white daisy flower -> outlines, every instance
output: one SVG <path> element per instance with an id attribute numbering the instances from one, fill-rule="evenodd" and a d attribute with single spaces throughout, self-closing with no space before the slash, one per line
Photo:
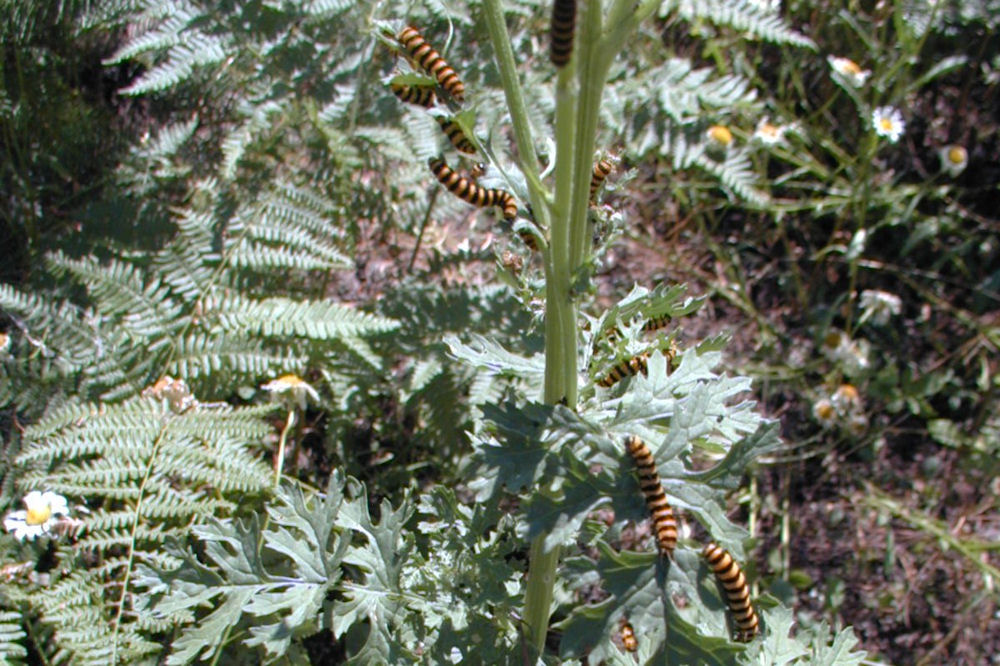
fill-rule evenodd
<path id="1" fill-rule="evenodd" d="M 840 414 L 847 415 L 862 410 L 862 404 L 860 395 L 856 387 L 851 384 L 841 384 L 831 397 L 831 402 Z"/>
<path id="2" fill-rule="evenodd" d="M 844 332 L 832 327 L 824 337 L 821 347 L 822 352 L 828 359 L 839 364 L 846 374 L 853 376 L 859 374 L 870 366 L 870 345 L 865 339 L 852 340 Z"/>
<path id="3" fill-rule="evenodd" d="M 831 68 L 846 81 L 855 87 L 860 87 L 865 84 L 871 73 L 869 70 L 862 70 L 860 66 L 852 60 L 848 58 L 833 56 L 828 56 L 827 61 Z"/>
<path id="4" fill-rule="evenodd" d="M 896 143 L 901 136 L 905 128 L 905 124 L 902 116 L 899 110 L 893 107 L 885 106 L 876 108 L 872 114 L 872 122 L 877 135 L 887 137 L 891 143 Z"/>
<path id="5" fill-rule="evenodd" d="M 891 293 L 879 290 L 864 290 L 861 295 L 859 304 L 862 309 L 862 313 L 859 319 L 859 324 L 869 320 L 880 326 L 886 325 L 891 317 L 901 313 L 902 302 L 899 297 Z"/>
<path id="6" fill-rule="evenodd" d="M 813 417 L 819 422 L 822 427 L 827 428 L 832 427 L 835 423 L 837 419 L 837 411 L 832 403 L 829 399 L 823 398 L 814 402 L 812 410 Z"/>
<path id="7" fill-rule="evenodd" d="M 785 132 L 788 131 L 788 126 L 778 126 L 771 123 L 768 118 L 762 118 L 757 125 L 753 137 L 757 141 L 765 145 L 775 145 L 783 142 Z"/>
<path id="8" fill-rule="evenodd" d="M 965 169 L 968 164 L 968 152 L 962 145 L 950 145 L 941 149 L 940 154 L 942 169 L 952 177 L 959 175 Z"/>
<path id="9" fill-rule="evenodd" d="M 5 530 L 12 533 L 18 540 L 34 539 L 48 532 L 59 520 L 55 517 L 68 515 L 68 507 L 67 500 L 59 494 L 49 491 L 43 492 L 31 491 L 22 499 L 27 509 L 10 512 L 3 520 Z"/>
<path id="10" fill-rule="evenodd" d="M 847 422 L 847 428 L 853 435 L 858 436 L 864 434 L 868 427 L 868 418 L 864 413 L 856 412 L 850 415 Z"/>
<path id="11" fill-rule="evenodd" d="M 313 402 L 320 403 L 320 396 L 314 388 L 296 375 L 292 374 L 286 374 L 261 386 L 263 390 L 284 396 L 301 410 L 305 410 L 308 398 Z"/>

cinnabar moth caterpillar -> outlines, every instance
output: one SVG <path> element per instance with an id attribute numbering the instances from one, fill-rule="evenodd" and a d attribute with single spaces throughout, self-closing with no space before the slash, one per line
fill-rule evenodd
<path id="1" fill-rule="evenodd" d="M 537 252 L 541 248 L 538 239 L 535 233 L 533 224 L 526 221 L 522 221 L 514 225 L 514 230 L 518 235 L 524 244 L 531 250 Z"/>
<path id="2" fill-rule="evenodd" d="M 392 91 L 398 98 L 404 102 L 428 108 L 434 105 L 436 97 L 432 86 L 409 85 L 398 83 L 391 83 L 390 87 Z"/>
<path id="3" fill-rule="evenodd" d="M 635 652 L 638 648 L 638 642 L 631 624 L 625 621 L 621 628 L 621 638 L 624 649 L 628 652 Z"/>
<path id="4" fill-rule="evenodd" d="M 469 154 L 476 154 L 476 148 L 464 133 L 459 125 L 451 119 L 437 115 L 437 121 L 453 146 L 460 151 Z"/>
<path id="5" fill-rule="evenodd" d="M 511 221 L 516 219 L 518 210 L 516 200 L 513 195 L 503 190 L 495 190 L 500 193 L 501 198 L 496 204 L 502 208 L 502 215 L 506 220 Z"/>
<path id="6" fill-rule="evenodd" d="M 600 379 L 597 384 L 602 387 L 607 388 L 612 386 L 621 380 L 628 376 L 632 376 L 641 372 L 645 375 L 647 371 L 647 360 L 649 353 L 647 352 L 625 360 L 613 367 L 606 376 Z"/>
<path id="7" fill-rule="evenodd" d="M 477 179 L 485 175 L 487 168 L 487 164 L 483 162 L 478 162 L 473 165 L 469 172 L 470 176 L 475 179 Z"/>
<path id="8" fill-rule="evenodd" d="M 457 197 L 469 203 L 479 207 L 498 206 L 502 208 L 504 217 L 509 220 L 517 216 L 517 206 L 513 196 L 504 190 L 482 187 L 470 179 L 459 175 L 440 158 L 430 158 L 428 163 L 439 182 Z"/>
<path id="9" fill-rule="evenodd" d="M 651 515 L 656 536 L 658 548 L 661 555 L 668 556 L 672 553 L 676 546 L 678 536 L 677 525 L 673 512 L 664 492 L 656 469 L 654 457 L 644 442 L 634 435 L 626 438 L 625 443 L 627 451 L 633 459 L 637 467 L 641 490 L 645 498 L 648 509 Z"/>
<path id="10" fill-rule="evenodd" d="M 420 34 L 418 30 L 412 27 L 407 27 L 400 32 L 397 38 L 407 51 L 412 59 L 425 71 L 436 78 L 440 86 L 445 90 L 458 102 L 464 101 L 465 86 L 455 71 L 441 56 Z"/>
<path id="11" fill-rule="evenodd" d="M 667 314 L 664 314 L 647 320 L 643 326 L 643 331 L 650 332 L 665 328 L 671 320 L 671 316 Z"/>
<path id="12" fill-rule="evenodd" d="M 576 12 L 576 0 L 554 0 L 551 24 L 551 37 L 550 60 L 557 67 L 563 67 L 568 63 L 572 54 Z"/>
<path id="13" fill-rule="evenodd" d="M 614 169 L 614 163 L 607 159 L 602 159 L 595 164 L 593 168 L 592 177 L 590 185 L 590 200 L 593 201 L 597 191 L 607 177 Z"/>
<path id="14" fill-rule="evenodd" d="M 725 592 L 727 604 L 730 610 L 736 629 L 736 640 L 740 642 L 750 642 L 759 630 L 759 620 L 751 603 L 749 587 L 740 567 L 726 550 L 713 543 L 709 543 L 704 548 L 702 553 Z"/>

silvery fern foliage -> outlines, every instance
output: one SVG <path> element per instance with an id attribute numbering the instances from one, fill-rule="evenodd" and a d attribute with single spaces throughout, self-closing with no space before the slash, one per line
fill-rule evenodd
<path id="1" fill-rule="evenodd" d="M 324 300 L 269 295 L 266 276 L 274 270 L 307 272 L 345 268 L 349 264 L 336 243 L 341 231 L 330 222 L 339 214 L 332 204 L 283 183 L 244 203 L 222 221 L 212 212 L 190 209 L 179 211 L 177 235 L 147 261 L 76 259 L 57 253 L 48 258 L 53 274 L 84 286 L 90 305 L 80 305 L 59 294 L 28 294 L 0 284 L 0 307 L 15 321 L 21 333 L 14 364 L 5 368 L 12 382 L 30 384 L 40 375 L 67 387 L 71 377 L 83 395 L 108 400 L 136 394 L 165 374 L 187 378 L 203 397 L 214 387 L 237 380 L 253 383 L 265 377 L 303 369 L 307 361 L 347 350 L 375 366 L 379 363 L 363 338 L 391 331 L 396 325 L 388 319 Z M 203 192 L 214 193 L 212 184 L 205 183 Z M 220 240 L 220 223 L 226 231 Z"/>
<path id="2" fill-rule="evenodd" d="M 729 69 L 725 65 L 713 68 L 695 66 L 691 59 L 662 46 L 657 32 L 644 48 L 628 49 L 622 70 L 634 72 L 625 77 L 617 94 L 609 96 L 607 116 L 612 127 L 626 136 L 628 151 L 640 157 L 656 153 L 669 160 L 676 171 L 696 170 L 699 175 L 717 183 L 734 200 L 755 207 L 765 207 L 768 202 L 765 185 L 751 164 L 752 149 L 735 140 L 728 146 L 716 146 L 705 132 L 711 124 L 727 124 L 727 118 L 741 115 L 758 116 L 762 111 L 761 93 L 751 85 L 751 72 Z M 660 14 L 665 21 L 709 26 L 723 34 L 735 33 L 748 41 L 767 41 L 788 48 L 816 49 L 813 42 L 793 29 L 780 15 L 753 2 L 689 2 L 682 0 L 667 0 L 661 5 Z"/>
<path id="3" fill-rule="evenodd" d="M 186 538 L 192 524 L 237 513 L 249 500 L 261 498 L 270 483 L 271 472 L 252 447 L 261 445 L 272 428 L 263 418 L 271 408 L 231 408 L 226 405 L 194 405 L 180 413 L 167 401 L 138 398 L 115 405 L 78 404 L 56 409 L 24 431 L 24 449 L 16 460 L 22 485 L 55 491 L 79 503 L 65 535 L 57 554 L 60 565 L 45 577 L 7 588 L 6 594 L 23 608 L 31 608 L 53 632 L 53 642 L 72 664 L 134 663 L 163 650 L 154 637 L 164 626 L 137 621 L 134 576 L 137 565 L 173 561 L 163 547 L 168 540 Z"/>
<path id="4" fill-rule="evenodd" d="M 724 1 L 720 0 L 664 0 L 660 10 L 661 17 L 675 10 L 686 21 L 692 21 L 706 19 L 718 26 L 742 32 L 752 39 L 764 40 L 778 44 L 785 44 L 814 49 L 815 45 L 812 40 L 791 28 L 770 8 L 762 6 L 769 3 L 747 0 Z"/>
<path id="5" fill-rule="evenodd" d="M 19 641 L 25 638 L 25 633 L 21 627 L 21 614 L 5 610 L 0 610 L 0 663 L 20 663 L 27 655 L 27 651 Z"/>

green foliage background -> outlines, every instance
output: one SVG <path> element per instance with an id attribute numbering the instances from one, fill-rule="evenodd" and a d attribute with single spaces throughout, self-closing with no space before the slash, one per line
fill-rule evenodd
<path id="1" fill-rule="evenodd" d="M 790 342 L 786 330 L 765 321 L 748 292 L 754 254 L 794 247 L 773 287 L 817 344 L 783 381 L 815 399 L 848 380 L 889 413 L 913 416 L 939 443 L 996 459 L 995 377 L 985 353 L 926 374 L 907 361 L 905 337 L 920 333 L 865 322 L 856 300 L 862 288 L 906 288 L 994 346 L 998 329 L 982 316 L 997 306 L 996 237 L 982 210 L 997 181 L 967 173 L 950 180 L 935 162 L 938 148 L 960 142 L 978 166 L 997 154 L 996 133 L 933 118 L 926 90 L 936 85 L 968 97 L 995 93 L 1000 60 L 992 45 L 967 53 L 968 36 L 994 28 L 999 9 L 988 2 L 934 6 L 919 1 L 880 6 L 663 1 L 610 65 L 597 146 L 622 162 L 594 214 L 594 250 L 572 284 L 580 308 L 578 404 L 543 405 L 545 261 L 483 213 L 456 244 L 432 223 L 466 215 L 466 204 L 436 190 L 425 161 L 448 148 L 432 115 L 398 103 L 386 84 L 405 65 L 384 31 L 417 24 L 460 71 L 473 97 L 460 121 L 476 135 L 490 166 L 483 184 L 504 186 L 525 203 L 532 187 L 516 162 L 507 107 L 481 3 L 426 3 L 404 8 L 348 1 L 202 3 L 177 0 L 34 3 L 0 2 L 5 58 L 2 96 L 4 232 L 14 249 L 0 285 L 0 307 L 11 344 L 0 360 L 5 506 L 17 510 L 25 490 L 57 490 L 75 507 L 72 532 L 32 542 L 0 537 L 0 658 L 13 663 L 491 663 L 523 663 L 530 649 L 522 624 L 529 543 L 561 554 L 544 663 L 635 663 L 614 641 L 625 617 L 640 635 L 639 663 L 858 664 L 865 660 L 852 631 L 811 616 L 794 619 L 782 585 L 754 594 L 765 635 L 747 646 L 732 642 L 723 603 L 697 551 L 711 537 L 756 575 L 751 556 L 761 537 L 732 501 L 756 463 L 856 442 L 871 444 L 887 422 L 866 411 L 864 439 L 846 427 L 787 446 L 750 397 L 751 379 L 721 371 L 725 338 L 694 339 L 682 329 L 706 299 L 721 297 L 757 318 L 762 334 L 757 353 L 780 355 Z M 723 243 L 712 247 L 725 281 L 697 300 L 673 282 L 670 266 L 653 272 L 659 283 L 620 290 L 601 308 L 595 287 L 639 226 L 682 218 Z M 553 162 L 554 73 L 545 53 L 548 7 L 519 1 L 503 7 L 539 156 Z M 671 504 L 685 516 L 681 543 L 669 567 L 629 530 L 648 518 L 622 439 L 632 433 L 650 443 Z M 821 352 L 833 328 L 878 349 L 875 363 L 849 365 Z M 903 142 L 892 146 L 871 127 L 871 112 L 882 105 L 913 109 Z M 317 389 L 307 406 L 260 390 L 265 382 L 293 372 Z M 594 385 L 616 362 L 650 351 L 649 371 L 606 390 Z M 148 390 L 165 375 L 185 380 L 196 403 L 181 408 Z M 872 73 L 861 88 L 831 72 L 826 55 L 851 57 Z M 788 131 L 774 146 L 754 141 L 752 128 L 764 117 Z M 976 281 L 962 299 L 944 303 L 941 282 Z M 650 336 L 642 324 L 666 313 L 673 319 L 669 333 Z M 711 125 L 728 126 L 736 140 L 723 148 L 706 136 Z"/>

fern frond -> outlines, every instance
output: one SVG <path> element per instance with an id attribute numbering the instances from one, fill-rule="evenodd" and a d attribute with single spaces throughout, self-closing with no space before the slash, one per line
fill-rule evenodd
<path id="1" fill-rule="evenodd" d="M 156 22 L 157 26 L 135 37 L 129 42 L 120 47 L 111 57 L 105 60 L 105 65 L 119 64 L 145 53 L 170 48 L 182 42 L 180 35 L 197 16 L 197 12 L 191 2 L 181 1 L 164 2 L 159 8 L 150 6 L 146 22 Z"/>
<path id="2" fill-rule="evenodd" d="M 210 334 L 199 332 L 191 333 L 178 340 L 171 362 L 166 371 L 173 376 L 180 376 L 190 379 L 211 378 L 215 386 L 231 383 L 232 375 L 258 377 L 293 372 L 301 372 L 306 362 L 305 356 L 288 347 L 271 349 L 260 339 L 251 339 L 235 330 L 231 333 L 225 332 Z"/>
<path id="3" fill-rule="evenodd" d="M 142 637 L 131 622 L 114 627 L 105 604 L 106 591 L 100 579 L 77 570 L 51 586 L 40 588 L 31 598 L 33 605 L 40 610 L 45 623 L 54 627 L 56 642 L 61 648 L 56 660 L 75 664 L 92 665 L 138 662 L 162 652 L 162 645 Z"/>
<path id="4" fill-rule="evenodd" d="M 694 166 L 715 177 L 727 188 L 734 192 L 745 201 L 756 206 L 764 206 L 769 199 L 768 195 L 759 189 L 758 177 L 752 166 L 748 153 L 743 149 L 730 146 L 725 152 L 721 160 L 715 155 L 708 155 L 708 144 L 703 135 L 698 135 L 697 139 L 680 130 L 675 130 L 666 134 L 660 149 L 672 158 L 674 168 L 680 170 Z"/>
<path id="5" fill-rule="evenodd" d="M 344 237 L 343 229 L 332 221 L 341 219 L 343 214 L 342 209 L 325 197 L 314 191 L 302 188 L 286 182 L 280 182 L 275 184 L 269 196 L 263 199 L 261 206 L 264 217 L 270 222 L 287 225 L 322 236 L 339 239 Z"/>
<path id="6" fill-rule="evenodd" d="M 232 239 L 224 249 L 233 265 L 263 270 L 275 267 L 293 267 L 305 270 L 347 268 L 353 263 L 327 239 L 339 237 L 339 232 L 329 219 L 334 216 L 332 205 L 318 197 L 307 197 L 302 192 L 286 186 L 264 196 L 262 200 L 240 211 L 230 222 L 229 235 Z M 298 197 L 298 202 L 288 197 Z"/>
<path id="7" fill-rule="evenodd" d="M 281 103 L 269 101 L 262 104 L 253 106 L 248 105 L 243 111 L 247 118 L 243 123 L 229 133 L 222 143 L 223 161 L 220 171 L 221 177 L 227 180 L 232 180 L 235 176 L 238 163 L 250 143 L 271 125 L 271 117 L 281 113 L 283 109 Z"/>
<path id="8" fill-rule="evenodd" d="M 7 664 L 19 663 L 27 654 L 27 650 L 20 643 L 26 636 L 21 624 L 23 618 L 22 613 L 3 610 L 0 614 L 0 663 Z"/>
<path id="9" fill-rule="evenodd" d="M 193 117 L 189 120 L 170 124 L 160 129 L 147 142 L 140 145 L 135 151 L 146 163 L 152 166 L 162 168 L 165 173 L 174 174 L 175 170 L 170 160 L 175 157 L 182 146 L 190 140 L 199 124 L 197 117 Z"/>
<path id="10" fill-rule="evenodd" d="M 345 118 L 351 109 L 357 94 L 357 85 L 340 84 L 335 87 L 335 93 L 334 100 L 323 107 L 320 111 L 318 115 L 319 120 L 330 125 L 335 125 Z"/>
<path id="11" fill-rule="evenodd" d="M 113 259 L 105 265 L 100 265 L 93 258 L 71 259 L 60 254 L 51 254 L 48 259 L 57 276 L 66 271 L 87 286 L 89 295 L 94 299 L 98 310 L 104 317 L 113 317 L 117 326 L 122 326 L 138 339 L 167 334 L 176 326 L 181 310 L 171 301 L 167 287 L 154 280 L 144 285 L 143 276 L 131 265 Z"/>
<path id="12" fill-rule="evenodd" d="M 152 68 L 133 83 L 118 92 L 125 95 L 139 95 L 162 91 L 190 78 L 193 72 L 198 68 L 223 62 L 228 56 L 221 40 L 204 34 L 192 34 L 183 37 L 181 42 L 170 46 L 167 60 Z"/>
<path id="13" fill-rule="evenodd" d="M 397 322 L 352 308 L 329 302 L 299 301 L 278 297 L 255 301 L 234 295 L 216 300 L 207 305 L 214 319 L 223 330 L 258 334 L 266 336 L 301 337 L 317 340 L 329 340 L 355 338 L 389 332 L 399 327 Z"/>
<path id="14" fill-rule="evenodd" d="M 815 50 L 816 46 L 811 39 L 791 29 L 779 16 L 765 12 L 747 0 L 667 0 L 664 4 L 664 9 L 669 10 L 676 9 L 682 17 L 689 21 L 704 19 L 709 20 L 717 25 L 748 33 L 751 37 L 779 44 L 787 44 Z"/>
<path id="15" fill-rule="evenodd" d="M 303 11 L 308 14 L 318 16 L 323 16 L 326 18 L 330 18 L 347 10 L 355 5 L 354 0 L 307 0 L 303 6 Z"/>
<path id="16" fill-rule="evenodd" d="M 734 74 L 713 78 L 710 68 L 695 69 L 687 59 L 671 58 L 658 71 L 656 78 L 659 104 L 666 114 L 679 123 L 689 122 L 701 116 L 705 109 L 746 107 L 756 99 L 756 92 L 745 78 Z"/>
<path id="17" fill-rule="evenodd" d="M 695 165 L 719 179 L 725 187 L 730 189 L 746 202 L 754 206 L 763 207 L 769 202 L 769 196 L 759 188 L 758 176 L 753 167 L 748 153 L 741 149 L 732 149 L 727 152 L 723 161 L 718 161 L 709 157 L 703 153 L 696 152 L 692 155 L 690 164 Z"/>

